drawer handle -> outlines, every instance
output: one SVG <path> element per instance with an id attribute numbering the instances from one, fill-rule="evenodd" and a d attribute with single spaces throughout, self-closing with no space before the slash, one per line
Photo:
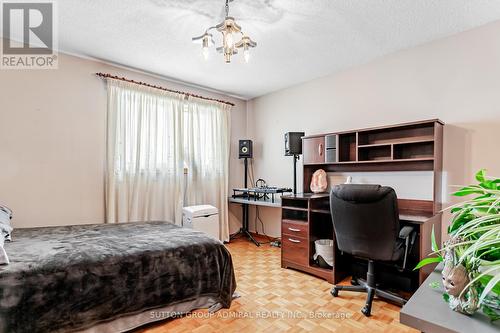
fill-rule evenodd
<path id="1" fill-rule="evenodd" d="M 289 227 L 288 230 L 294 232 L 299 232 L 302 230 L 298 229 Z"/>
<path id="2" fill-rule="evenodd" d="M 296 240 L 291 238 L 288 238 L 288 240 L 294 243 L 300 243 L 301 241 L 300 240 Z"/>
<path id="3" fill-rule="evenodd" d="M 323 155 L 323 145 L 321 142 L 318 147 L 318 151 L 320 157 L 321 156 Z"/>

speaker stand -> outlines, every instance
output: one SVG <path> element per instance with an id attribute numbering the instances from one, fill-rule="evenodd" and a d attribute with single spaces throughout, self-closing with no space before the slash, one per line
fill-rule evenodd
<path id="1" fill-rule="evenodd" d="M 246 237 L 249 240 L 253 242 L 257 246 L 262 245 L 253 237 L 249 231 L 249 205 L 243 202 L 242 207 L 242 226 L 238 232 L 230 236 L 230 240 L 235 239 L 242 237 Z M 248 189 L 248 158 L 244 158 L 244 187 Z"/>
<path id="2" fill-rule="evenodd" d="M 299 158 L 299 155 L 295 154 L 293 156 L 293 171 L 294 175 L 293 188 L 293 194 L 296 195 L 297 193 L 297 162 Z"/>

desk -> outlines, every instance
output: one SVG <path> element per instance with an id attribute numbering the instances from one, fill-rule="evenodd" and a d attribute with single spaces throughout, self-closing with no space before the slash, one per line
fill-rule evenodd
<path id="1" fill-rule="evenodd" d="M 349 255 L 343 254 L 334 245 L 334 267 L 330 269 L 319 267 L 313 258 L 315 251 L 314 242 L 319 239 L 331 239 L 335 240 L 329 202 L 329 193 L 316 194 L 305 193 L 294 195 L 282 195 L 282 267 L 296 269 L 320 277 L 332 283 L 338 283 L 349 276 L 365 276 L 366 272 L 365 261 L 361 262 Z M 380 279 L 388 284 L 410 292 L 415 291 L 418 287 L 432 271 L 433 266 L 426 266 L 418 271 L 411 270 L 418 262 L 432 252 L 430 239 L 432 229 L 441 230 L 441 213 L 433 214 L 431 201 L 399 199 L 398 203 L 400 220 L 400 226 L 409 225 L 413 226 L 417 233 L 417 238 L 408 259 L 407 268 L 403 273 L 398 271 L 391 265 L 387 265 L 387 270 L 381 269 Z M 440 232 L 435 236 L 440 243 Z"/>
<path id="2" fill-rule="evenodd" d="M 245 204 L 249 205 L 262 206 L 278 208 L 282 207 L 281 206 L 281 198 L 276 198 L 274 202 L 273 202 L 269 199 L 261 199 L 257 200 L 244 198 L 237 198 L 229 197 L 228 202 L 233 203 Z"/>
<path id="3" fill-rule="evenodd" d="M 228 201 L 230 203 L 234 203 L 241 204 L 243 208 L 242 227 L 237 234 L 242 234 L 252 241 L 256 246 L 260 246 L 259 242 L 253 238 L 248 229 L 249 225 L 249 221 L 248 220 L 249 216 L 248 207 L 249 205 L 270 207 L 281 208 L 281 198 L 277 197 L 274 199 L 274 203 L 271 199 L 259 199 L 239 197 L 235 198 L 229 196 Z"/>
<path id="4" fill-rule="evenodd" d="M 420 331 L 429 333 L 434 332 L 444 333 L 457 332 L 475 332 L 480 333 L 499 332 L 500 328 L 500 321 L 495 324 L 491 324 L 488 318 L 481 313 L 477 313 L 472 316 L 467 316 L 451 310 L 443 299 L 442 292 L 431 288 L 429 284 L 433 282 L 437 282 L 441 283 L 441 275 L 442 265 L 439 265 L 418 289 L 408 302 L 402 309 L 400 313 L 400 321 L 401 323 L 414 328 Z"/>

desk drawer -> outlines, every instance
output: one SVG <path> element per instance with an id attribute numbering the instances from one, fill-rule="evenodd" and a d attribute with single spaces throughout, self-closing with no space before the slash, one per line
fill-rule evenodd
<path id="1" fill-rule="evenodd" d="M 282 243 L 282 253 L 283 259 L 297 264 L 306 266 L 309 264 L 308 259 L 308 248 L 307 239 L 302 238 L 283 234 Z"/>
<path id="2" fill-rule="evenodd" d="M 285 234 L 297 237 L 307 238 L 308 236 L 309 227 L 307 223 L 293 222 L 295 221 L 287 220 L 283 220 L 282 223 L 282 234 Z"/>

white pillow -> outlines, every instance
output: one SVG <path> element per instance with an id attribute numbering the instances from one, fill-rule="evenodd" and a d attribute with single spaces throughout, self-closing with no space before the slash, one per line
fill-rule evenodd
<path id="1" fill-rule="evenodd" d="M 10 224 L 10 220 L 12 216 L 12 212 L 7 208 L 0 206 L 0 265 L 9 264 L 9 260 L 6 252 L 4 248 L 4 244 L 5 240 L 11 241 L 11 233 L 13 229 Z"/>
<path id="2" fill-rule="evenodd" d="M 11 233 L 13 229 L 11 225 L 10 221 L 12 217 L 12 213 L 8 208 L 0 206 L 0 235 L 3 235 L 5 239 L 10 241 L 11 239 Z"/>
<path id="3" fill-rule="evenodd" d="M 4 237 L 0 237 L 0 265 L 9 264 L 9 259 L 6 252 L 4 248 L 4 244 L 5 240 Z"/>

